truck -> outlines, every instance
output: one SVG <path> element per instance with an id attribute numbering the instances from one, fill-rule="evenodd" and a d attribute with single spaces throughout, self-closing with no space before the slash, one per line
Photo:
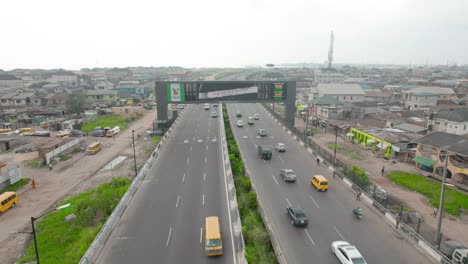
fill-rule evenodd
<path id="1" fill-rule="evenodd" d="M 442 242 L 440 246 L 440 252 L 442 252 L 449 260 L 450 258 L 450 262 L 444 259 L 442 259 L 441 263 L 444 264 L 468 264 L 468 248 L 460 243 L 456 241 L 451 240 L 447 240 L 447 241 Z"/>

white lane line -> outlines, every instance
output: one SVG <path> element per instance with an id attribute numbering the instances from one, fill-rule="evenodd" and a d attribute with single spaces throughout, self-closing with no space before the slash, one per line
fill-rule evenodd
<path id="1" fill-rule="evenodd" d="M 203 227 L 201 227 L 200 232 L 200 243 L 202 243 L 203 231 Z"/>
<path id="2" fill-rule="evenodd" d="M 189 161 L 190 158 L 188 156 L 186 164 L 188 165 Z"/>
<path id="3" fill-rule="evenodd" d="M 207 162 L 207 157 L 205 157 L 205 165 Z"/>
<path id="4" fill-rule="evenodd" d="M 177 209 L 178 205 L 180 198 L 180 194 L 177 199 L 176 206 Z"/>
<path id="5" fill-rule="evenodd" d="M 184 173 L 182 180 L 182 183 L 184 183 L 186 174 Z"/>
<path id="6" fill-rule="evenodd" d="M 316 201 L 315 200 L 312 196 L 308 195 L 311 200 L 312 198 L 312 200 L 317 207 L 318 208 L 320 208 Z"/>
<path id="7" fill-rule="evenodd" d="M 284 159 L 280 156 L 278 156 L 282 163 L 284 163 Z"/>
<path id="8" fill-rule="evenodd" d="M 205 197 L 203 194 L 202 199 L 202 205 L 204 205 Z"/>
<path id="9" fill-rule="evenodd" d="M 204 173 L 204 177 L 203 178 L 205 182 L 206 180 L 206 173 Z"/>
<path id="10" fill-rule="evenodd" d="M 274 174 L 272 174 L 272 176 L 273 178 L 276 183 L 276 184 L 280 184 L 278 182 L 274 176 Z"/>
<path id="11" fill-rule="evenodd" d="M 166 246 L 168 246 L 170 239 L 172 231 L 172 226 L 169 231 L 168 238 L 167 239 Z"/>
<path id="12" fill-rule="evenodd" d="M 206 150 L 208 150 L 208 145 L 206 145 Z"/>
<path id="13" fill-rule="evenodd" d="M 315 244 L 315 242 L 314 241 L 307 230 L 305 229 L 304 229 L 307 235 L 313 244 L 314 246 Z"/>
<path id="14" fill-rule="evenodd" d="M 287 199 L 289 198 L 285 198 L 289 206 L 292 206 L 289 200 Z"/>
<path id="15" fill-rule="evenodd" d="M 344 236 L 340 233 L 336 226 L 332 225 L 335 230 L 343 240 L 345 240 Z"/>

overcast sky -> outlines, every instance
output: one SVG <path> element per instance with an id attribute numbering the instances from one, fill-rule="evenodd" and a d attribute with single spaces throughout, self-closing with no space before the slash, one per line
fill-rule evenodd
<path id="1" fill-rule="evenodd" d="M 448 63 L 468 64 L 468 0 L 258 0 L 154 0 L 150 1 L 134 0 L 78 0 L 16 0 L 1 2 L 0 22 L 2 35 L 0 43 L 0 69 L 27 68 L 61 68 L 72 69 L 101 67 L 153 66 L 221 67 L 305 62 L 322 63 L 327 60 L 331 29 L 335 35 L 334 60 L 338 63 L 420 64 L 444 64 Z"/>

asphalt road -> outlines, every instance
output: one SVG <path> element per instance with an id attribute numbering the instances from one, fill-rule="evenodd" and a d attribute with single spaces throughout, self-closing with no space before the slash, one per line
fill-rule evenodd
<path id="1" fill-rule="evenodd" d="M 331 253 L 330 246 L 334 240 L 345 240 L 356 246 L 368 263 L 390 264 L 417 263 L 430 263 L 429 259 L 424 256 L 405 240 L 384 221 L 383 217 L 370 209 L 361 201 L 356 201 L 355 194 L 345 187 L 339 180 L 332 177 L 330 171 L 322 165 L 317 166 L 316 161 L 304 148 L 267 115 L 266 111 L 258 104 L 232 104 L 228 106 L 230 120 L 239 148 L 246 162 L 246 166 L 262 202 L 279 244 L 286 263 L 339 263 L 338 259 Z M 310 220 L 307 228 L 297 228 L 292 226 L 285 209 L 289 204 L 302 206 Z M 329 192 L 317 192 L 310 184 L 311 177 L 317 174 L 325 176 L 329 181 Z M 284 183 L 279 175 L 281 168 L 289 168 L 294 170 L 298 179 L 296 183 Z M 273 158 L 268 161 L 262 160 L 258 155 L 256 149 L 259 144 L 268 145 L 273 149 Z M 359 220 L 352 215 L 352 209 L 357 206 L 361 206 L 365 212 L 363 218 Z M 242 129 L 235 126 L 237 110 L 242 113 L 245 125 Z M 285 153 L 279 153 L 274 150 L 274 145 L 279 142 L 285 143 L 287 149 Z M 255 113 L 260 114 L 260 120 L 255 120 L 255 124 L 250 127 L 247 123 L 247 118 Z M 257 137 L 257 131 L 260 127 L 268 130 L 268 137 L 264 138 Z"/>
<path id="2" fill-rule="evenodd" d="M 235 258 L 231 226 L 228 214 L 229 205 L 226 196 L 226 185 L 222 163 L 222 151 L 220 143 L 220 118 L 211 118 L 211 112 L 219 109 L 212 107 L 210 111 L 203 111 L 203 105 L 187 106 L 186 112 L 182 115 L 179 125 L 169 138 L 158 158 L 154 164 L 101 252 L 97 263 L 121 264 L 128 263 L 235 263 Z M 223 240 L 224 256 L 207 258 L 204 254 L 204 217 L 213 215 L 220 217 Z"/>

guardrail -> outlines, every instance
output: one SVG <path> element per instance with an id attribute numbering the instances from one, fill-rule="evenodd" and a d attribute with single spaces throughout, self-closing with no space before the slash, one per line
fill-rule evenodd
<path id="1" fill-rule="evenodd" d="M 247 261 L 245 257 L 245 243 L 242 232 L 242 227 L 240 215 L 237 204 L 236 189 L 232 172 L 228 149 L 224 123 L 224 117 L 222 109 L 219 114 L 220 118 L 220 128 L 222 153 L 225 173 L 228 187 L 228 196 L 230 203 L 229 207 L 232 217 L 233 229 L 234 227 L 235 242 L 238 242 L 236 246 L 239 250 L 232 253 L 237 255 L 237 262 L 243 264 L 247 264 Z M 223 104 L 219 108 L 223 109 Z"/>
<path id="2" fill-rule="evenodd" d="M 95 259 L 99 256 L 100 251 L 112 232 L 114 228 L 125 211 L 129 203 L 134 196 L 140 185 L 158 156 L 169 136 L 177 126 L 186 109 L 184 109 L 179 114 L 177 118 L 158 143 L 151 155 L 140 170 L 130 186 L 111 214 L 90 246 L 81 259 L 79 263 L 82 264 L 94 263 Z"/>
<path id="3" fill-rule="evenodd" d="M 323 164 L 326 165 L 331 172 L 336 171 L 336 176 L 340 177 L 345 185 L 350 189 L 362 192 L 361 198 L 371 208 L 383 215 L 385 220 L 394 228 L 399 232 L 399 234 L 413 245 L 439 263 L 450 263 L 455 264 L 436 248 L 410 227 L 398 220 L 396 216 L 376 200 L 361 190 L 361 188 L 344 175 L 341 171 L 333 167 L 331 163 L 325 158 L 320 156 L 316 151 L 303 141 L 303 134 L 295 128 L 292 132 L 279 117 L 279 115 L 273 112 L 273 110 L 266 106 L 261 104 L 265 111 L 270 114 L 270 117 L 274 119 L 277 123 L 281 125 L 283 129 L 303 146 L 308 151 L 310 155 L 320 158 Z"/>

